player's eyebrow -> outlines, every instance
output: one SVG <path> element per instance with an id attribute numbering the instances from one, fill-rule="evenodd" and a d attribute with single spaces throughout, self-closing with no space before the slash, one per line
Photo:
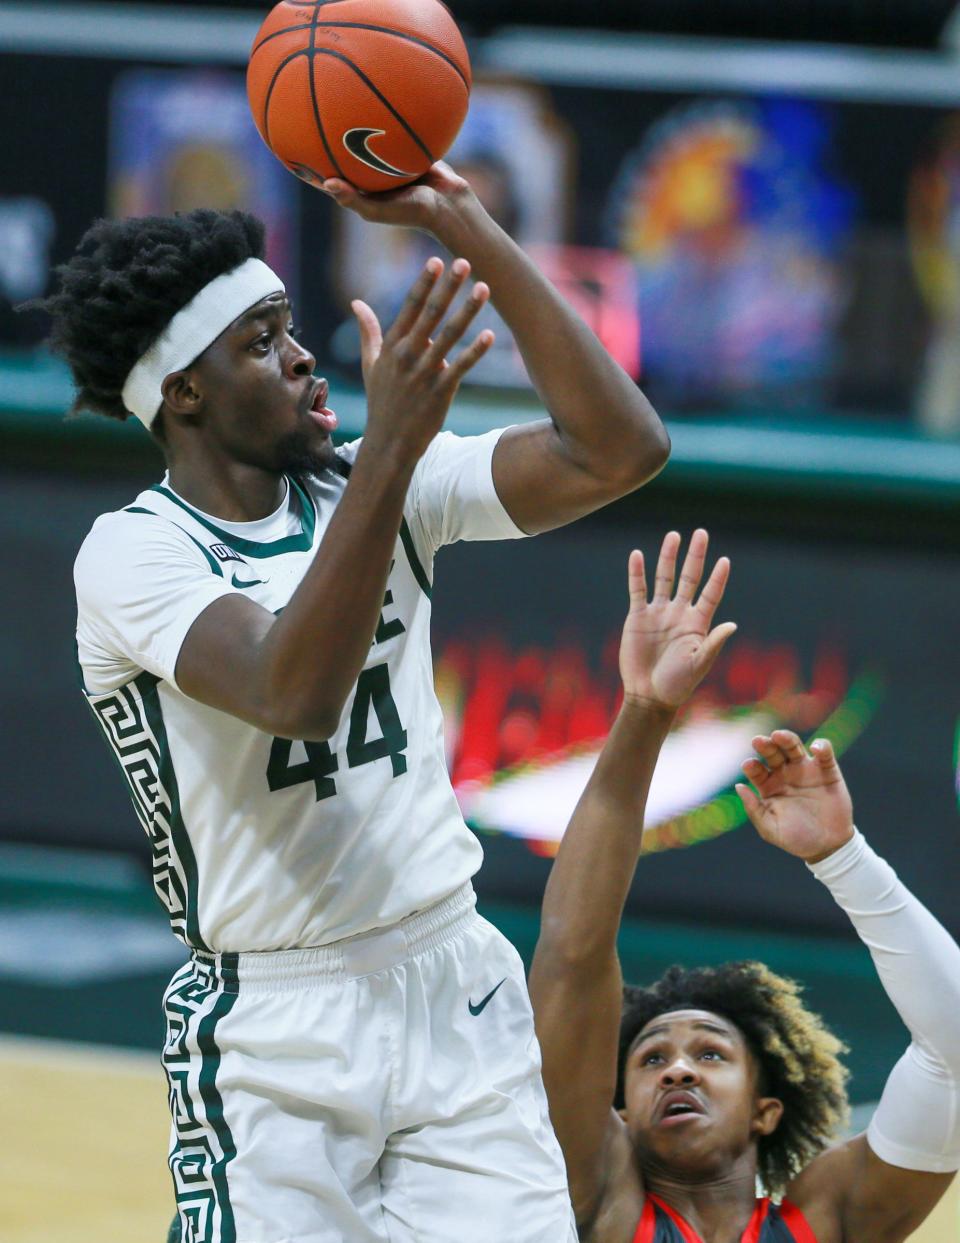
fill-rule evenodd
<path id="1" fill-rule="evenodd" d="M 235 322 L 234 327 L 239 330 L 247 328 L 261 320 L 285 315 L 288 316 L 292 314 L 293 307 L 290 299 L 285 297 L 277 301 L 266 301 L 259 303 L 240 316 Z"/>
<path id="2" fill-rule="evenodd" d="M 719 1034 L 729 1039 L 733 1039 L 733 1033 L 727 1026 L 707 1020 L 697 1020 L 691 1025 L 694 1029 L 706 1031 L 713 1034 Z M 670 1033 L 671 1024 L 661 1024 L 647 1029 L 637 1038 L 637 1045 L 653 1037 Z"/>

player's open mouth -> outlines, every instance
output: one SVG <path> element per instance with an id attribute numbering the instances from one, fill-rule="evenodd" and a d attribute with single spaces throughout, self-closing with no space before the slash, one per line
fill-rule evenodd
<path id="1" fill-rule="evenodd" d="M 329 434 L 338 427 L 338 419 L 334 411 L 325 405 L 329 395 L 329 386 L 326 380 L 315 381 L 315 386 L 311 395 L 308 413 L 312 420 L 325 432 Z"/>
<path id="2" fill-rule="evenodd" d="M 667 1094 L 660 1103 L 657 1109 L 657 1122 L 663 1126 L 671 1126 L 679 1125 L 696 1118 L 704 1116 L 705 1112 L 701 1104 L 694 1094 L 683 1091 L 675 1091 Z"/>

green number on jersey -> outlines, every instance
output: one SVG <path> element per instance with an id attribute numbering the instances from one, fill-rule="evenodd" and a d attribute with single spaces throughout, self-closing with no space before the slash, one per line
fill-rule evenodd
<path id="1" fill-rule="evenodd" d="M 272 792 L 310 781 L 314 782 L 317 801 L 336 795 L 336 785 L 330 775 L 338 771 L 339 765 L 327 742 L 304 741 L 304 746 L 308 760 L 290 765 L 292 740 L 276 737 L 272 745 L 266 774 L 269 788 Z"/>
<path id="2" fill-rule="evenodd" d="M 389 756 L 394 778 L 406 772 L 407 762 L 403 752 L 408 745 L 407 734 L 400 721 L 396 705 L 391 693 L 388 667 L 384 664 L 363 671 L 358 680 L 356 694 L 351 714 L 346 753 L 349 767 L 353 768 Z M 378 720 L 382 736 L 378 739 L 367 740 L 366 735 L 370 705 Z"/>
<path id="3" fill-rule="evenodd" d="M 346 752 L 349 767 L 353 768 L 389 756 L 394 777 L 401 775 L 408 769 L 404 752 L 408 744 L 407 734 L 402 726 L 390 688 L 388 667 L 384 664 L 362 671 L 358 679 L 355 699 L 351 713 Z M 315 786 L 317 801 L 333 796 L 337 791 L 332 775 L 339 770 L 338 759 L 326 742 L 304 742 L 307 759 L 295 764 L 290 763 L 292 740 L 276 737 L 273 741 L 266 773 L 269 789 L 274 791 L 313 781 Z M 369 713 L 371 706 L 379 724 L 382 737 L 368 740 L 366 736 Z"/>

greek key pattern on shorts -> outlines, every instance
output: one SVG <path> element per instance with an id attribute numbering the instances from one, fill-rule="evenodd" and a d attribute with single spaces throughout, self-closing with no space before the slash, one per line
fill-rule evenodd
<path id="1" fill-rule="evenodd" d="M 151 844 L 153 881 L 156 892 L 168 914 L 175 934 L 186 940 L 187 882 L 174 840 L 173 821 L 177 814 L 175 794 L 166 789 L 161 778 L 162 745 L 149 724 L 142 699 L 129 683 L 112 693 L 86 697 L 126 778 L 134 808 Z"/>
<path id="2" fill-rule="evenodd" d="M 235 1243 L 236 1234 L 226 1175 L 227 1165 L 236 1154 L 233 1138 L 224 1117 L 223 1102 L 215 1080 L 221 1057 L 215 1038 L 217 1024 L 231 1010 L 237 996 L 219 989 L 215 972 L 189 962 L 173 978 L 164 996 L 167 1036 L 162 1059 L 168 1082 L 168 1097 L 173 1125 L 173 1140 L 168 1161 L 172 1173 L 183 1243 Z"/>

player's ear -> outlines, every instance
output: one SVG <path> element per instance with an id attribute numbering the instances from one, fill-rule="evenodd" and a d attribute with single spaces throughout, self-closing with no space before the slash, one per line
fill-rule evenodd
<path id="1" fill-rule="evenodd" d="M 163 381 L 161 388 L 165 405 L 177 416 L 189 419 L 199 413 L 203 406 L 204 399 L 202 391 L 191 368 L 170 373 Z"/>
<path id="2" fill-rule="evenodd" d="M 781 1120 L 784 1110 L 782 1101 L 775 1097 L 756 1097 L 754 1103 L 754 1115 L 751 1127 L 753 1133 L 759 1138 L 769 1136 L 775 1131 Z"/>

